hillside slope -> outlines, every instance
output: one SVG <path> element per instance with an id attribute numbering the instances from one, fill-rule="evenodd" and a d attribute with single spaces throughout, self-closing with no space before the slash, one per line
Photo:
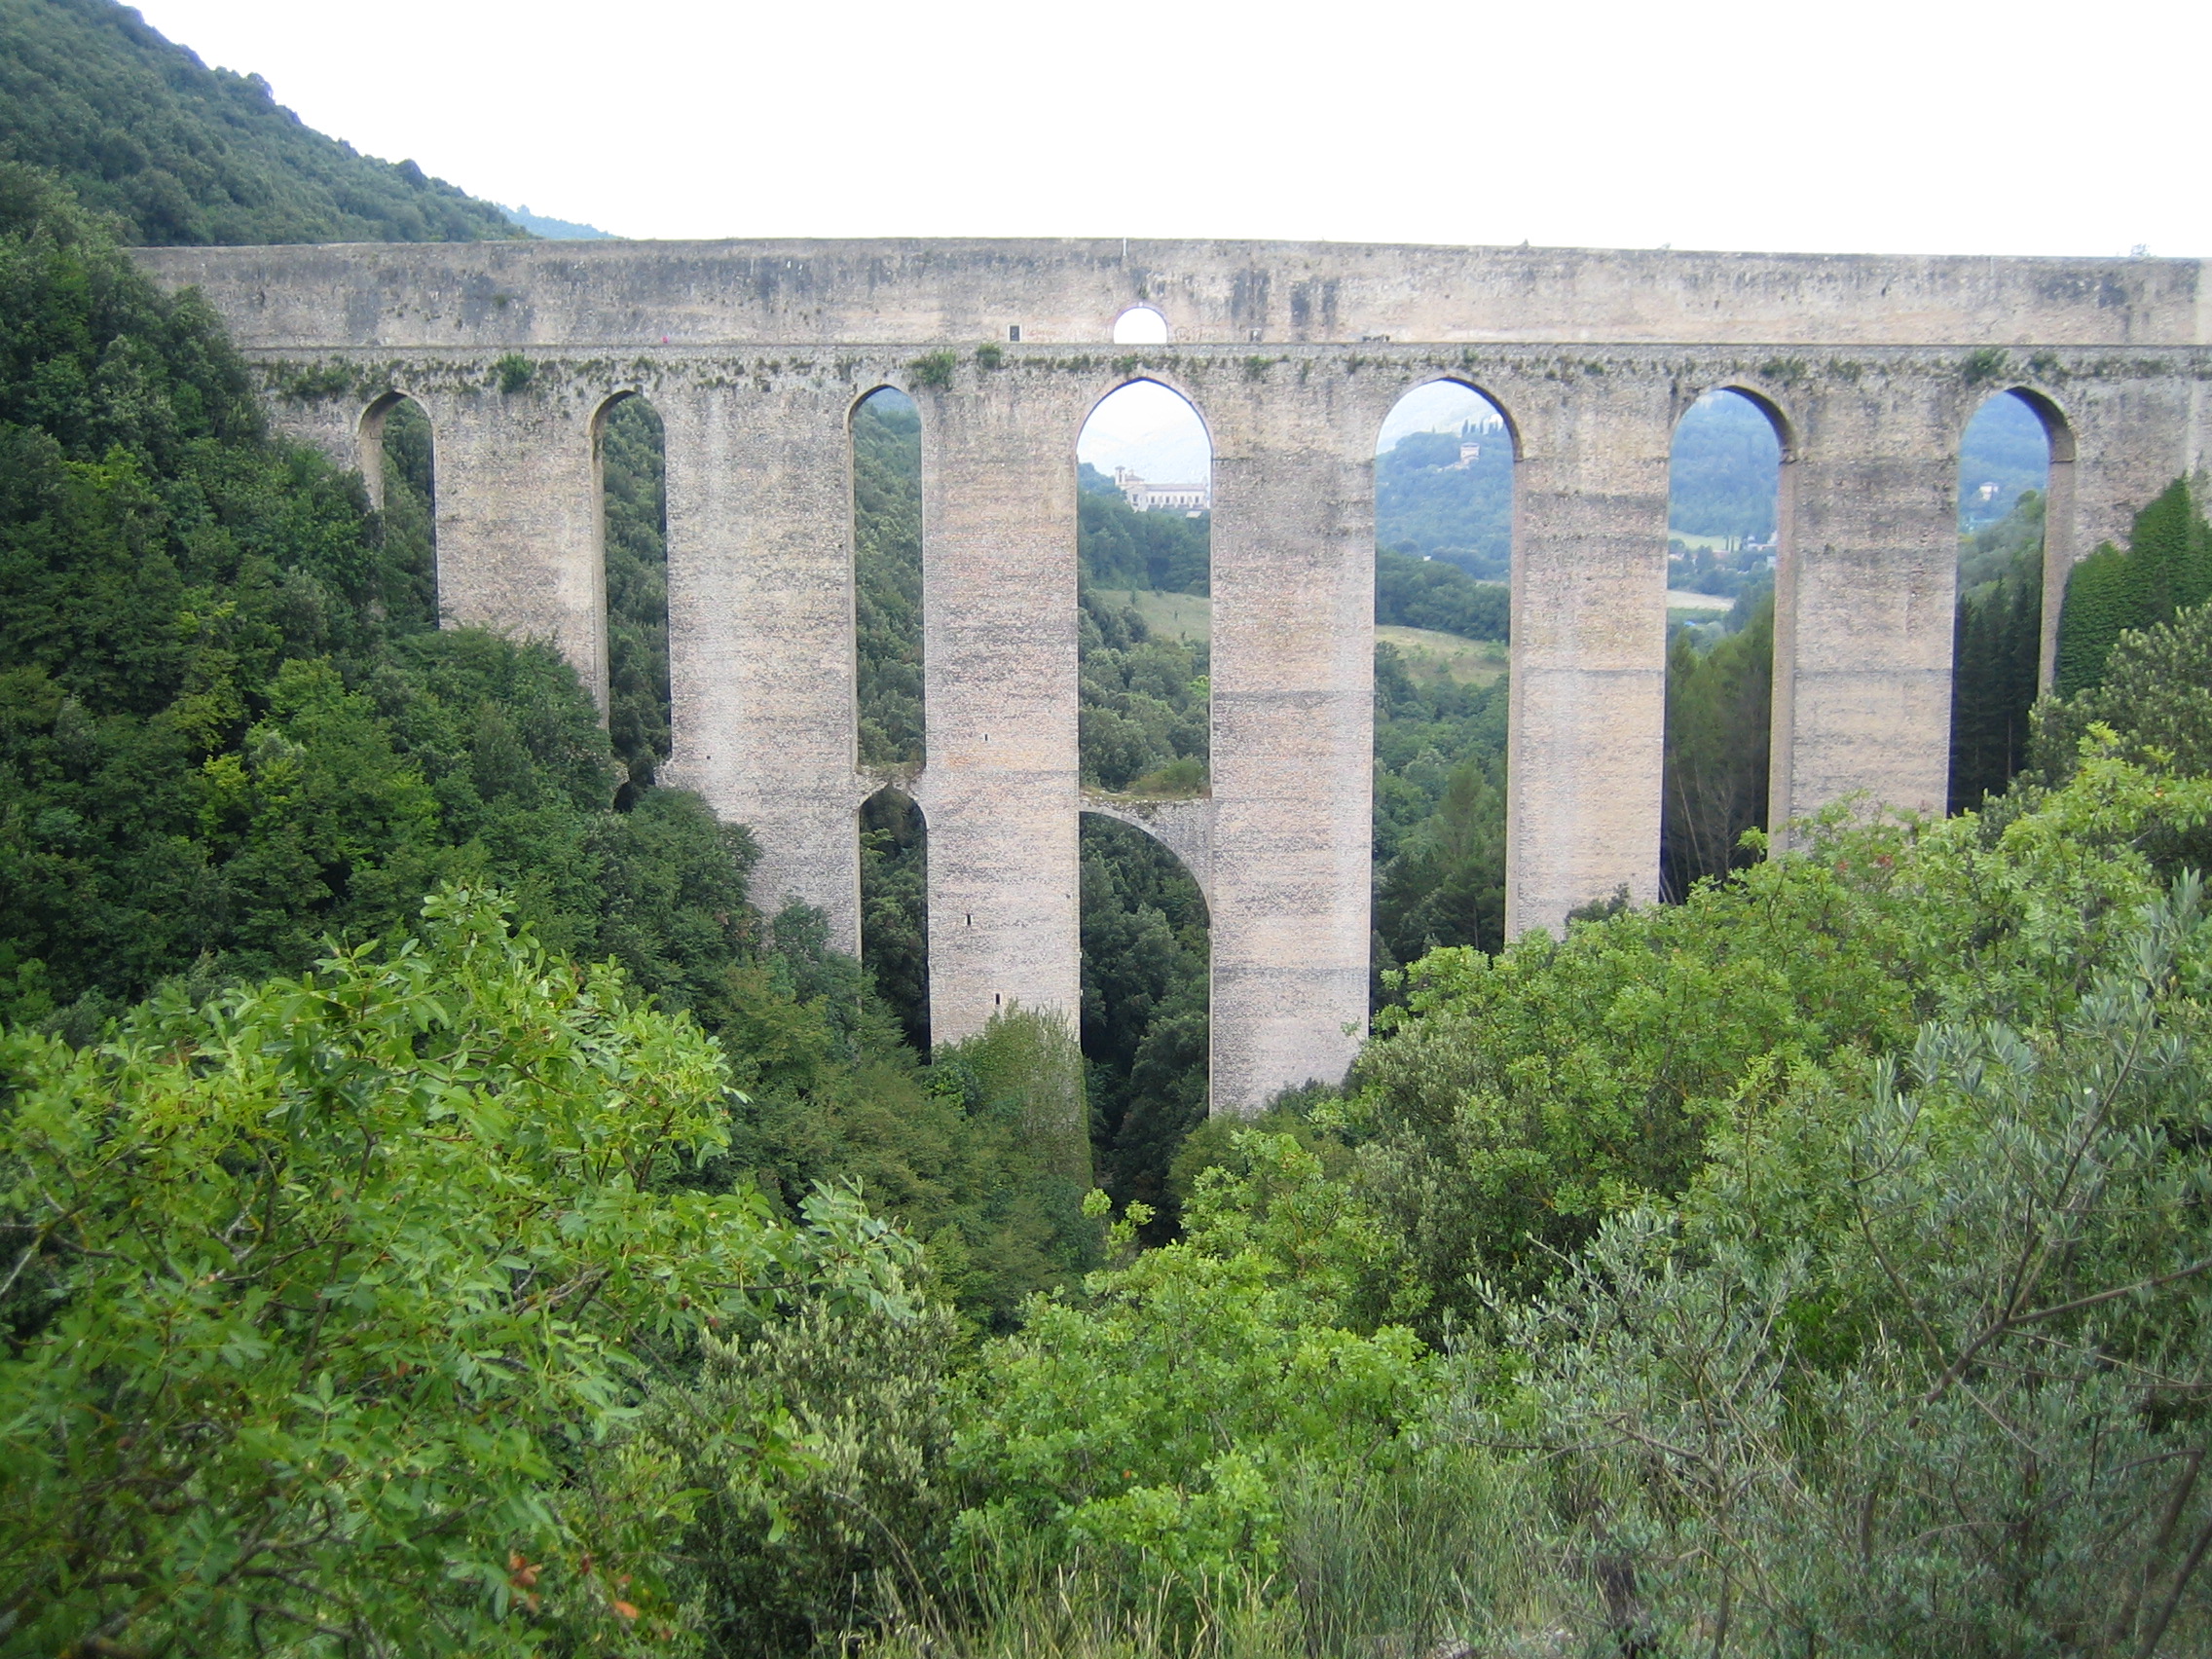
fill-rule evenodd
<path id="1" fill-rule="evenodd" d="M 526 237 L 498 206 L 426 175 L 411 160 L 393 164 L 367 157 L 310 128 L 276 102 L 262 79 L 210 68 L 114 0 L 0 0 L 0 156 L 58 173 L 87 206 L 119 216 L 125 240 L 147 244 L 233 244 L 331 241 L 440 241 Z"/>

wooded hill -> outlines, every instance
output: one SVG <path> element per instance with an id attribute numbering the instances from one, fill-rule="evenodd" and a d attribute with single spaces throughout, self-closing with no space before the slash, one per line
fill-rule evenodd
<path id="1" fill-rule="evenodd" d="M 0 0 L 0 158 L 43 167 L 61 177 L 86 206 L 117 217 L 123 241 L 140 244 L 240 244 L 332 241 L 447 241 L 524 237 L 499 207 L 424 174 L 415 163 L 377 161 L 304 125 L 259 77 L 209 68 L 114 0 Z"/>

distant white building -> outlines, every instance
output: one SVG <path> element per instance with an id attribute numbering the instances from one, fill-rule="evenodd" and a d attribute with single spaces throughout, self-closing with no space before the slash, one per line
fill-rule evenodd
<path id="1" fill-rule="evenodd" d="M 1457 470 L 1464 469 L 1479 459 L 1482 447 L 1480 443 L 1463 440 L 1459 446 L 1459 459 L 1450 469 Z"/>
<path id="2" fill-rule="evenodd" d="M 1178 510 L 1190 513 L 1210 511 L 1210 481 L 1195 483 L 1150 483 L 1125 467 L 1116 466 L 1114 481 L 1135 511 Z"/>

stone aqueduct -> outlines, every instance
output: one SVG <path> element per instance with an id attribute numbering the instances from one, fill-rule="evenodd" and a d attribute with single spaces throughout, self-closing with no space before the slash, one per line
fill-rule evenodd
<path id="1" fill-rule="evenodd" d="M 554 638 L 592 685 L 607 683 L 596 424 L 614 398 L 641 392 L 665 422 L 675 756 L 665 772 L 756 833 L 762 902 L 801 898 L 858 946 L 857 805 L 884 782 L 857 769 L 849 415 L 876 387 L 906 389 L 922 412 L 927 768 L 905 786 L 927 816 L 932 1019 L 940 1039 L 972 1033 L 1001 1005 L 1078 1006 L 1078 813 L 1099 810 L 1139 821 L 1191 866 L 1212 908 L 1214 1109 L 1248 1112 L 1278 1088 L 1343 1072 L 1366 1014 L 1370 885 L 1373 448 L 1381 421 L 1406 389 L 1441 377 L 1478 387 L 1507 415 L 1516 453 L 1509 768 L 1508 928 L 1558 927 L 1569 907 L 1619 888 L 1655 897 L 1661 794 L 1669 453 L 1676 417 L 1709 387 L 1739 388 L 1768 409 L 1785 448 L 1771 798 L 1778 822 L 1844 798 L 1940 810 L 1946 788 L 1958 435 L 1984 397 L 2014 389 L 2039 411 L 2052 439 L 2046 665 L 2066 569 L 2167 482 L 2212 460 L 2212 278 L 2196 261 L 1836 257 L 1118 240 L 448 244 L 149 250 L 138 257 L 160 281 L 200 287 L 263 374 L 278 424 L 371 477 L 387 393 L 417 398 L 436 439 L 439 595 L 450 616 Z M 1077 759 L 1075 435 L 1098 399 L 1133 377 L 1168 384 L 1203 414 L 1215 448 L 1211 798 L 1146 808 L 1084 796 Z M 1115 318 L 1139 303 L 1165 315 L 1169 345 L 1115 347 Z M 527 387 L 502 393 L 493 365 L 517 351 L 536 366 Z"/>

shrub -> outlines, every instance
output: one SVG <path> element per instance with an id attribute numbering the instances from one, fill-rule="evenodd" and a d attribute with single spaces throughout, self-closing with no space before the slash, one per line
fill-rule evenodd
<path id="1" fill-rule="evenodd" d="M 0 1514 L 0 1613 L 12 1646 L 50 1651 L 268 1652 L 270 1642 L 435 1655 L 536 1652 L 547 1635 L 641 1652 L 682 1648 L 688 1621 L 664 1568 L 687 1502 L 665 1461 L 639 1448 L 574 1478 L 591 1446 L 630 1412 L 645 1354 L 675 1351 L 712 1327 L 747 1332 L 790 1295 L 820 1296 L 831 1309 L 903 1308 L 911 1251 L 846 1198 L 819 1196 L 800 1224 L 778 1224 L 752 1193 L 656 1192 L 664 1172 L 721 1144 L 726 1071 L 697 1027 L 634 1003 L 617 970 L 579 971 L 508 932 L 488 897 L 446 891 L 429 902 L 423 940 L 335 955 L 308 977 L 234 993 L 196 1011 L 178 995 L 148 1006 L 100 1051 L 17 1034 L 0 1047 L 0 1227 L 8 1237 L 10 1353 L 0 1364 L 0 1456 L 10 1500 Z M 728 1426 L 774 1455 L 796 1455 L 789 1426 L 768 1413 Z"/>

